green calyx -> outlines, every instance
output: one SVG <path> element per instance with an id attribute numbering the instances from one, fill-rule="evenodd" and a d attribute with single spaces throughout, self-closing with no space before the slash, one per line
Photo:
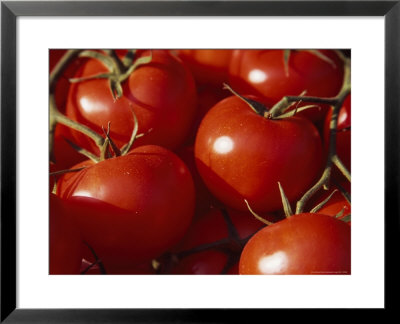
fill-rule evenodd
<path id="1" fill-rule="evenodd" d="M 113 50 L 105 50 L 105 54 L 91 50 L 85 50 L 78 55 L 81 57 L 86 57 L 95 59 L 101 62 L 109 71 L 105 73 L 101 73 L 91 76 L 79 78 L 72 78 L 68 80 L 72 83 L 75 83 L 98 79 L 108 79 L 110 90 L 114 100 L 117 100 L 122 97 L 123 93 L 122 84 L 139 66 L 150 63 L 152 59 L 152 51 L 149 56 L 141 57 L 135 60 L 134 59 L 135 50 L 128 51 L 127 55 L 121 60 Z"/>

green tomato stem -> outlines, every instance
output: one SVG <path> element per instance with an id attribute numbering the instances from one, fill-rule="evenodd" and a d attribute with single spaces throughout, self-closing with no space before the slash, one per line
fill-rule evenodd
<path id="1" fill-rule="evenodd" d="M 293 213 L 288 199 L 284 192 L 283 188 L 280 183 L 279 181 L 278 184 L 281 196 L 282 202 L 283 207 L 286 218 L 288 218 L 293 215 Z"/>
<path id="2" fill-rule="evenodd" d="M 245 97 L 239 94 L 231 88 L 228 84 L 224 83 L 223 85 L 223 89 L 229 90 L 232 94 L 239 98 L 244 102 L 257 114 L 261 116 L 266 116 L 264 115 L 269 113 L 268 112 L 265 106 L 262 104 L 258 102 Z"/>
<path id="3" fill-rule="evenodd" d="M 263 223 L 268 226 L 273 224 L 273 223 L 265 219 L 252 210 L 252 209 L 249 204 L 247 200 L 245 198 L 244 202 L 246 203 L 247 207 L 250 212 L 255 218 Z"/>
<path id="4" fill-rule="evenodd" d="M 322 175 L 315 185 L 310 188 L 298 201 L 296 205 L 296 214 L 302 213 L 308 200 L 319 190 L 323 187 L 329 188 L 332 166 L 333 162 L 339 168 L 349 181 L 351 181 L 350 177 L 350 173 L 340 161 L 337 157 L 336 152 L 336 138 L 337 126 L 339 111 L 342 106 L 345 99 L 349 94 L 351 90 L 351 78 L 350 59 L 343 57 L 344 63 L 344 79 L 342 87 L 337 97 L 328 98 L 300 97 L 305 101 L 329 104 L 332 106 L 332 114 L 330 123 L 329 148 L 328 157 L 324 171 Z M 291 97 L 286 97 L 290 100 L 294 98 Z"/>
<path id="5" fill-rule="evenodd" d="M 337 155 L 336 154 L 332 156 L 332 161 L 335 165 L 342 173 L 346 178 L 347 180 L 351 182 L 351 175 L 350 173 L 344 165 L 343 163 Z"/>
<path id="6" fill-rule="evenodd" d="M 86 126 L 72 120 L 67 117 L 60 112 L 56 104 L 55 97 L 55 87 L 58 80 L 70 62 L 76 58 L 83 50 L 68 50 L 56 65 L 50 74 L 49 81 L 49 110 L 50 114 L 49 121 L 49 145 L 50 159 L 55 162 L 54 151 L 54 142 L 55 126 L 59 123 L 74 129 L 84 134 L 89 137 L 101 148 L 104 143 L 104 138 Z"/>

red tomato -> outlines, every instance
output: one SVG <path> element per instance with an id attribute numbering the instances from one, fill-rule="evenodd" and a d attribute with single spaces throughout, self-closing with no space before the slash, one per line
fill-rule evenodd
<path id="1" fill-rule="evenodd" d="M 110 137 L 120 147 L 129 141 L 134 126 L 133 109 L 138 119 L 139 133 L 148 133 L 135 141 L 135 147 L 146 144 L 154 144 L 170 148 L 175 148 L 182 144 L 187 136 L 193 121 L 196 107 L 196 91 L 194 81 L 190 72 L 179 59 L 162 50 L 152 50 L 152 62 L 137 68 L 123 84 L 123 96 L 114 102 L 109 85 L 109 81 L 105 79 L 97 79 L 71 84 L 67 104 L 66 115 L 71 118 L 91 128 L 97 132 L 103 135 L 102 126 L 106 128 L 109 121 L 111 125 Z M 75 75 L 76 78 L 87 77 L 107 72 L 106 68 L 98 61 L 90 58 L 79 70 Z M 98 149 L 86 136 L 74 131 L 76 144 L 98 154 Z M 150 55 L 150 51 L 141 51 L 137 57 L 146 57 Z"/>
<path id="2" fill-rule="evenodd" d="M 190 145 L 194 144 L 196 133 L 201 121 L 209 110 L 216 104 L 223 99 L 231 95 L 231 93 L 221 87 L 215 87 L 207 85 L 197 86 L 197 108 L 195 117 L 191 131 L 186 142 L 189 146 Z"/>
<path id="3" fill-rule="evenodd" d="M 193 182 L 189 171 L 183 162 L 172 152 L 159 146 L 150 145 L 136 148 L 126 155 L 105 160 L 96 164 L 90 161 L 83 162 L 75 167 L 88 166 L 83 171 L 65 174 L 59 181 L 57 187 L 57 194 L 71 202 L 75 205 L 77 219 L 81 228 L 84 240 L 92 247 L 104 264 L 105 268 L 125 268 L 151 259 L 158 256 L 176 244 L 183 236 L 188 228 L 193 216 L 195 200 Z"/>
<path id="4" fill-rule="evenodd" d="M 215 86 L 222 88 L 223 83 L 228 81 L 228 70 L 231 57 L 233 51 L 226 49 L 182 49 L 177 51 L 178 55 L 191 70 L 198 84 L 206 84 Z"/>
<path id="5" fill-rule="evenodd" d="M 340 190 L 344 190 L 350 197 L 351 193 L 351 183 L 346 180 L 339 184 L 331 183 L 329 190 L 321 190 L 314 195 L 307 203 L 305 210 L 311 210 L 329 197 L 330 197 L 328 201 L 316 212 L 322 214 L 323 214 L 335 217 L 340 213 L 339 219 L 345 219 L 346 217 L 351 215 L 351 203 L 346 199 L 344 195 Z M 352 222 L 348 221 L 347 223 L 349 224 Z"/>
<path id="6" fill-rule="evenodd" d="M 55 176 L 50 174 L 49 177 L 49 192 L 51 193 L 53 191 L 55 183 L 56 183 L 56 178 Z M 50 162 L 49 165 L 49 173 L 55 172 L 56 171 L 56 167 L 54 163 Z"/>
<path id="7" fill-rule="evenodd" d="M 60 112 L 64 113 L 70 84 L 69 79 L 73 77 L 81 64 L 83 64 L 88 59 L 84 58 L 76 58 L 67 66 L 65 68 L 58 79 L 55 88 L 55 98 L 57 106 Z M 53 71 L 55 66 L 60 60 L 67 51 L 68 50 L 62 49 L 49 49 L 49 67 L 50 73 Z"/>
<path id="8" fill-rule="evenodd" d="M 49 65 L 50 73 L 54 68 L 55 66 L 60 60 L 67 51 L 68 50 L 62 49 L 50 49 L 49 52 Z"/>
<path id="9" fill-rule="evenodd" d="M 341 193 L 335 193 L 332 197 L 318 212 L 319 213 L 331 216 L 336 216 L 340 214 L 341 215 L 336 218 L 340 219 L 343 219 L 350 215 L 351 215 L 351 205 L 345 198 Z M 351 223 L 349 220 L 348 224 L 351 225 Z"/>
<path id="10" fill-rule="evenodd" d="M 305 210 L 311 210 L 328 198 L 330 199 L 316 212 L 318 213 L 336 217 L 339 219 L 344 220 L 351 215 L 351 204 L 345 197 L 341 190 L 347 193 L 350 198 L 351 192 L 351 183 L 345 179 L 342 183 L 331 182 L 329 190 L 324 190 L 322 189 L 315 194 L 311 198 L 307 203 Z M 345 221 L 350 225 L 352 223 L 349 221 Z M 337 214 L 341 214 L 340 216 Z"/>
<path id="11" fill-rule="evenodd" d="M 351 106 L 351 95 L 348 95 L 339 111 L 337 128 L 336 139 L 336 152 L 338 156 L 349 171 L 351 171 Z M 329 128 L 332 115 L 332 111 L 330 110 L 327 115 L 325 120 L 324 129 L 324 142 L 327 151 L 329 148 L 329 136 L 330 132 Z"/>
<path id="12" fill-rule="evenodd" d="M 211 209 L 217 207 L 221 207 L 222 205 L 212 194 L 208 189 L 203 180 L 198 172 L 195 162 L 194 153 L 194 146 L 190 145 L 191 146 L 186 146 L 179 150 L 177 154 L 182 160 L 186 165 L 191 173 L 194 182 L 196 194 L 196 200 L 195 217 L 201 217 Z"/>
<path id="13" fill-rule="evenodd" d="M 119 268 L 111 268 L 110 270 L 106 269 L 106 273 L 104 274 L 111 275 L 151 275 L 156 274 L 156 271 L 152 268 L 150 262 L 142 264 L 127 267 Z M 92 275 L 99 275 L 103 274 L 95 264 L 92 268 L 91 263 L 87 262 L 81 266 L 81 274 Z"/>
<path id="14" fill-rule="evenodd" d="M 226 210 L 214 209 L 195 221 L 183 240 L 174 251 L 178 261 L 169 273 L 176 274 L 237 274 L 235 265 L 237 265 L 241 251 L 248 238 L 265 225 L 254 217 L 250 212 L 245 213 L 233 210 Z M 275 216 L 269 214 L 264 216 L 270 220 Z"/>
<path id="15" fill-rule="evenodd" d="M 230 86 L 239 93 L 244 94 L 251 94 L 265 98 L 267 105 L 271 107 L 285 96 L 291 95 L 297 96 L 306 90 L 306 96 L 331 97 L 335 96 L 339 93 L 343 80 L 343 63 L 333 51 L 329 50 L 321 50 L 320 52 L 331 60 L 332 64 L 305 50 L 291 50 L 287 66 L 285 67 L 284 50 L 235 50 L 232 55 L 229 70 L 230 75 L 229 82 Z M 319 121 L 325 114 L 329 106 L 321 106 L 322 110 L 314 109 L 299 113 L 310 118 L 314 121 Z"/>
<path id="16" fill-rule="evenodd" d="M 74 142 L 74 138 L 71 133 L 70 129 L 63 125 L 58 124 L 54 131 L 53 154 L 51 158 L 53 162 L 55 162 L 57 166 L 57 170 L 67 169 L 76 164 L 86 159 L 87 158 L 75 150 L 66 142 L 66 138 L 70 141 Z M 65 113 L 65 108 L 70 84 L 69 79 L 73 77 L 80 65 L 84 63 L 87 59 L 83 58 L 77 58 L 68 65 L 58 79 L 54 91 L 56 104 L 57 108 L 61 113 Z M 54 68 L 54 67 L 67 51 L 68 50 L 51 49 L 49 52 L 49 57 L 50 73 Z"/>
<path id="17" fill-rule="evenodd" d="M 88 261 L 86 259 L 82 259 L 82 261 L 80 271 L 81 274 L 90 275 L 98 274 L 102 274 L 101 270 L 100 270 L 98 265 Z"/>
<path id="18" fill-rule="evenodd" d="M 351 274 L 351 250 L 350 227 L 344 222 L 333 217 L 321 214 L 305 214 L 292 215 L 284 220 L 263 228 L 252 237 L 244 248 L 240 259 L 239 268 L 239 274 Z"/>
<path id="19" fill-rule="evenodd" d="M 172 269 L 171 274 L 187 274 L 206 275 L 229 274 L 238 274 L 238 265 L 238 256 L 234 257 L 225 253 L 221 251 L 209 249 L 209 250 L 199 252 L 188 256 L 184 258 Z"/>
<path id="20" fill-rule="evenodd" d="M 56 165 L 58 170 L 65 170 L 70 168 L 74 165 L 87 159 L 86 157 L 74 149 L 67 141 L 74 142 L 74 140 L 70 129 L 62 124 L 58 124 L 55 129 L 54 136 L 54 140 L 53 149 L 54 157 L 53 159 Z"/>
<path id="21" fill-rule="evenodd" d="M 144 274 L 146 275 L 150 274 L 154 274 L 157 272 L 153 268 L 151 262 L 147 261 L 139 264 L 131 265 L 127 267 L 118 267 L 114 268 L 113 266 L 105 268 L 103 264 L 100 266 L 93 257 L 93 255 L 89 255 L 87 260 L 85 257 L 82 261 L 81 268 L 80 270 L 81 274 L 90 275 L 99 275 L 103 274 L 112 275 L 125 275 L 123 274 L 132 275 Z M 100 268 L 103 267 L 103 270 Z"/>
<path id="22" fill-rule="evenodd" d="M 196 164 L 200 174 L 211 192 L 226 205 L 239 210 L 248 211 L 244 199 L 248 201 L 252 209 L 258 212 L 274 211 L 282 208 L 282 202 L 278 184 L 280 182 L 290 202 L 292 202 L 306 192 L 320 173 L 322 162 L 322 146 L 319 134 L 313 124 L 304 118 L 294 117 L 278 120 L 267 119 L 257 114 L 243 101 L 235 96 L 223 100 L 213 107 L 207 114 L 200 125 L 195 142 L 195 152 Z"/>
<path id="23" fill-rule="evenodd" d="M 68 204 L 55 195 L 50 193 L 49 208 L 50 213 L 49 222 L 49 274 L 62 274 L 67 275 L 80 273 L 80 269 L 82 257 L 82 249 L 83 245 L 81 236 L 77 226 L 71 214 L 72 210 L 68 206 Z"/>

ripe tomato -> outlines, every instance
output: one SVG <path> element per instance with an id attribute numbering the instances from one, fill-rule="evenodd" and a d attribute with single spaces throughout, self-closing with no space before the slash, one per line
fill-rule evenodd
<path id="1" fill-rule="evenodd" d="M 61 124 L 57 124 L 55 130 L 54 134 L 53 155 L 54 153 L 53 159 L 56 165 L 58 170 L 65 170 L 70 168 L 74 165 L 87 159 L 86 157 L 74 149 L 67 141 L 74 142 L 74 139 L 69 128 Z"/>
<path id="2" fill-rule="evenodd" d="M 221 87 L 215 87 L 207 85 L 197 86 L 197 108 L 192 128 L 185 143 L 189 145 L 194 144 L 196 133 L 201 121 L 209 110 L 216 104 L 223 99 L 230 96 L 232 94 L 226 90 Z"/>
<path id="3" fill-rule="evenodd" d="M 309 214 L 305 213 L 292 216 L 262 229 L 252 237 L 244 248 L 240 259 L 239 268 L 239 274 L 351 274 L 351 248 L 350 227 L 344 222 L 333 217 L 321 214 Z"/>
<path id="4" fill-rule="evenodd" d="M 90 161 L 83 162 L 74 168 L 88 166 L 79 172 L 65 174 L 59 181 L 57 187 L 57 194 L 74 204 L 76 217 L 82 230 L 83 239 L 94 249 L 106 268 L 125 268 L 154 258 L 173 246 L 183 237 L 191 222 L 194 211 L 194 185 L 189 171 L 183 162 L 172 152 L 159 146 L 149 145 L 136 148 L 126 155 L 105 160 L 96 164 Z"/>
<path id="5" fill-rule="evenodd" d="M 71 133 L 70 129 L 59 123 L 55 128 L 54 133 L 53 150 L 53 154 L 51 157 L 52 161 L 56 163 L 57 170 L 67 169 L 76 164 L 86 159 L 87 158 L 75 150 L 66 142 L 66 138 L 70 141 L 74 142 L 74 138 Z M 84 58 L 77 58 L 69 64 L 57 80 L 54 90 L 55 101 L 58 111 L 65 113 L 67 98 L 70 84 L 69 79 L 73 77 L 81 64 L 82 64 L 88 59 Z M 51 49 L 49 52 L 49 59 L 50 73 L 54 68 L 54 67 L 67 51 L 68 50 L 56 49 Z"/>
<path id="6" fill-rule="evenodd" d="M 67 116 L 91 128 L 97 132 L 103 135 L 102 126 L 106 128 L 109 121 L 111 125 L 111 137 L 120 148 L 129 141 L 134 125 L 133 110 L 137 116 L 139 127 L 139 133 L 147 133 L 146 136 L 136 139 L 135 146 L 154 144 L 170 148 L 175 148 L 182 144 L 189 131 L 193 121 L 196 107 L 196 91 L 194 81 L 190 71 L 186 68 L 179 59 L 162 50 L 153 50 L 151 62 L 138 67 L 122 85 L 123 89 L 123 96 L 115 101 L 111 93 L 108 79 L 95 79 L 71 84 L 68 97 L 66 112 Z M 75 74 L 75 78 L 87 77 L 108 72 L 106 68 L 98 61 L 94 59 L 88 59 Z M 98 155 L 98 149 L 86 136 L 74 131 L 76 144 Z M 150 56 L 150 51 L 142 51 L 138 53 L 138 57 L 146 57 Z"/>
<path id="7" fill-rule="evenodd" d="M 332 216 L 340 215 L 337 219 L 343 219 L 350 215 L 351 215 L 351 205 L 345 198 L 341 193 L 335 193 L 332 197 L 318 212 L 318 213 L 327 215 Z M 351 224 L 350 220 L 347 224 L 351 225 Z"/>
<path id="8" fill-rule="evenodd" d="M 238 92 L 245 95 L 251 94 L 265 98 L 267 105 L 271 107 L 285 96 L 291 95 L 296 96 L 300 95 L 304 90 L 308 96 L 329 97 L 336 96 L 340 90 L 343 80 L 343 64 L 334 51 L 328 50 L 324 50 L 318 51 L 330 59 L 332 64 L 305 50 L 291 50 L 287 64 L 285 68 L 284 50 L 235 50 L 232 55 L 229 70 L 230 74 L 229 81 L 230 86 Z M 315 122 L 322 120 L 329 106 L 321 106 L 323 109 L 312 109 L 299 113 L 310 118 Z"/>
<path id="9" fill-rule="evenodd" d="M 195 152 L 196 164 L 200 174 L 211 192 L 226 205 L 239 210 L 248 211 L 244 199 L 248 201 L 252 209 L 258 212 L 274 211 L 282 208 L 282 201 L 278 185 L 279 181 L 291 203 L 307 191 L 320 173 L 322 162 L 322 146 L 319 133 L 311 122 L 304 118 L 294 117 L 279 120 L 267 119 L 257 114 L 243 101 L 236 96 L 232 96 L 221 101 L 210 110 L 201 123 L 197 135 L 195 145 Z"/>
<path id="10" fill-rule="evenodd" d="M 58 79 L 54 90 L 56 103 L 59 111 L 64 113 L 70 84 L 69 79 L 73 77 L 81 64 L 83 64 L 88 59 L 84 58 L 76 58 L 66 67 Z M 56 65 L 67 52 L 67 50 L 63 49 L 49 49 L 49 69 L 51 73 Z"/>
<path id="11" fill-rule="evenodd" d="M 49 208 L 49 273 L 52 274 L 62 274 L 66 275 L 73 274 L 79 274 L 81 265 L 83 246 L 81 235 L 71 214 L 72 212 L 67 203 L 55 195 L 50 193 Z"/>
<path id="12" fill-rule="evenodd" d="M 265 225 L 261 222 L 253 217 L 250 212 L 245 213 L 234 210 L 227 210 L 213 209 L 195 221 L 179 245 L 175 248 L 174 252 L 178 260 L 170 272 L 173 274 L 237 274 L 237 265 L 241 251 L 248 238 Z M 273 215 L 264 215 L 269 219 L 273 218 Z"/>
<path id="13" fill-rule="evenodd" d="M 317 211 L 317 213 L 331 216 L 336 217 L 339 219 L 344 220 L 351 215 L 351 203 L 346 199 L 344 194 L 339 190 L 344 190 L 350 197 L 351 193 L 351 183 L 346 180 L 341 183 L 331 183 L 329 190 L 321 190 L 311 197 L 311 199 L 307 202 L 305 210 L 311 210 L 328 198 L 330 199 Z M 351 222 L 346 220 L 347 224 L 351 225 Z"/>
<path id="14" fill-rule="evenodd" d="M 186 146 L 177 151 L 177 154 L 182 160 L 186 165 L 191 173 L 194 182 L 196 194 L 196 198 L 195 217 L 201 217 L 211 209 L 217 207 L 221 207 L 222 205 L 212 194 L 208 189 L 203 180 L 198 172 L 195 162 L 194 153 L 194 146 L 190 145 L 191 146 Z"/>
<path id="15" fill-rule="evenodd" d="M 228 49 L 183 49 L 177 50 L 177 54 L 190 69 L 194 75 L 195 79 L 198 84 L 206 84 L 215 86 L 221 88 L 224 82 L 227 82 L 228 78 L 228 70 L 231 57 L 233 51 Z"/>
<path id="16" fill-rule="evenodd" d="M 56 182 L 56 177 L 50 174 L 49 177 L 49 193 L 52 193 L 54 186 Z M 56 165 L 54 163 L 50 162 L 49 163 L 49 173 L 55 172 L 56 170 Z"/>
<path id="17" fill-rule="evenodd" d="M 194 254 L 189 255 L 184 258 L 171 270 L 170 274 L 187 274 L 206 275 L 229 274 L 238 274 L 238 257 L 232 256 L 226 253 L 217 250 L 209 249 L 209 250 L 198 252 Z"/>
<path id="18" fill-rule="evenodd" d="M 104 274 L 111 275 L 151 275 L 157 272 L 151 267 L 151 263 L 149 262 L 137 265 L 124 268 L 116 268 L 106 269 L 106 273 L 102 273 L 98 266 L 95 263 L 94 265 L 90 262 L 84 259 L 81 266 L 81 274 L 88 275 L 100 275 Z"/>
<path id="19" fill-rule="evenodd" d="M 54 68 L 55 66 L 60 60 L 67 51 L 68 50 L 62 49 L 50 49 L 49 52 L 49 67 L 50 73 Z"/>
<path id="20" fill-rule="evenodd" d="M 336 139 L 336 152 L 338 156 L 349 171 L 351 171 L 351 95 L 348 95 L 339 111 L 337 128 Z M 324 127 L 324 142 L 327 151 L 329 148 L 329 136 L 330 132 L 329 128 L 332 115 L 332 111 L 330 110 L 327 115 L 325 120 Z"/>
<path id="21" fill-rule="evenodd" d="M 147 261 L 142 263 L 121 267 L 115 267 L 112 265 L 107 265 L 107 269 L 97 255 L 96 253 L 96 258 L 87 246 L 84 248 L 84 252 L 80 272 L 87 275 L 99 275 L 103 274 L 112 275 L 120 275 L 127 274 L 131 275 L 142 274 L 155 274 L 156 272 L 152 265 L 150 261 Z"/>

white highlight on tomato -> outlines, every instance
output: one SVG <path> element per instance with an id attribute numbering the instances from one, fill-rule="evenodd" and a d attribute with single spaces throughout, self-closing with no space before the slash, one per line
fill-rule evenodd
<path id="1" fill-rule="evenodd" d="M 72 194 L 73 197 L 87 197 L 92 198 L 92 194 L 90 192 L 83 190 L 79 191 L 78 191 Z"/>
<path id="2" fill-rule="evenodd" d="M 225 154 L 233 150 L 234 144 L 231 138 L 227 136 L 221 136 L 215 140 L 213 147 L 214 151 L 221 154 Z"/>
<path id="3" fill-rule="evenodd" d="M 342 110 L 339 115 L 338 118 L 338 123 L 341 123 L 345 121 L 348 117 L 348 115 L 346 111 L 344 110 Z"/>
<path id="4" fill-rule="evenodd" d="M 253 83 L 261 83 L 268 79 L 268 75 L 263 71 L 258 69 L 254 69 L 250 71 L 248 77 L 249 81 Z"/>
<path id="5" fill-rule="evenodd" d="M 91 99 L 86 97 L 82 97 L 79 102 L 81 106 L 85 113 L 99 112 L 104 111 L 107 109 L 106 105 L 102 105 L 97 103 L 92 102 Z"/>
<path id="6" fill-rule="evenodd" d="M 287 267 L 289 262 L 288 263 L 288 258 L 285 252 L 281 251 L 278 251 L 274 253 L 275 254 L 265 256 L 260 259 L 258 263 L 258 267 L 261 273 L 266 274 L 278 274 L 283 272 Z"/>
<path id="7" fill-rule="evenodd" d="M 80 100 L 80 104 L 84 111 L 88 113 L 90 113 L 93 109 L 93 105 L 90 101 L 90 100 L 85 97 L 82 97 Z"/>

